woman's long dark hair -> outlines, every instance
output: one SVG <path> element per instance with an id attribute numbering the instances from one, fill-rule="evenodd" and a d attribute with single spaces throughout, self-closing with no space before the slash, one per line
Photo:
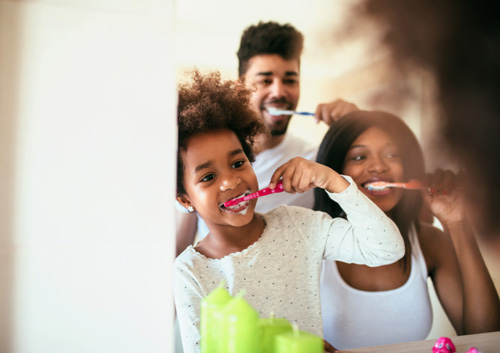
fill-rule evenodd
<path id="1" fill-rule="evenodd" d="M 320 145 L 316 161 L 331 168 L 339 173 L 343 173 L 347 153 L 354 141 L 364 132 L 372 127 L 377 127 L 387 132 L 394 140 L 398 147 L 403 165 L 405 182 L 411 179 L 422 180 L 425 174 L 423 154 L 417 139 L 409 127 L 398 117 L 388 113 L 379 111 L 357 111 L 349 114 L 332 124 Z M 419 192 L 404 192 L 400 201 L 388 214 L 398 227 L 405 243 L 406 253 L 403 263 L 405 271 L 408 257 L 411 253 L 411 246 L 409 240 L 410 228 L 414 223 L 418 229 L 418 219 L 422 204 L 422 199 Z M 314 188 L 315 198 L 314 209 L 328 213 L 333 217 L 341 217 L 345 216 L 339 205 L 328 197 L 324 189 Z"/>

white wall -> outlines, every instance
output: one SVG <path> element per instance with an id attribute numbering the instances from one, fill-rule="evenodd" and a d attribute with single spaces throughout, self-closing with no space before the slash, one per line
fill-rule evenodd
<path id="1" fill-rule="evenodd" d="M 0 1 L 0 351 L 4 353 L 111 352 L 173 352 L 173 303 L 171 293 L 171 268 L 174 256 L 174 224 L 173 211 L 176 133 L 175 126 L 176 97 L 173 58 L 173 3 L 169 0 L 124 1 L 120 0 Z"/>

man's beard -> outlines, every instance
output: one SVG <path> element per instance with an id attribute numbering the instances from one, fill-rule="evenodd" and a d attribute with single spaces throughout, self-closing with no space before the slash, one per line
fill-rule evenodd
<path id="1" fill-rule="evenodd" d="M 289 125 L 291 121 L 291 116 L 287 116 L 286 119 L 279 124 L 266 124 L 267 126 L 267 130 L 270 132 L 271 136 L 281 136 L 286 134 Z"/>
<path id="2" fill-rule="evenodd" d="M 287 125 L 281 128 L 274 128 L 270 130 L 271 136 L 281 136 L 287 133 L 288 123 Z"/>

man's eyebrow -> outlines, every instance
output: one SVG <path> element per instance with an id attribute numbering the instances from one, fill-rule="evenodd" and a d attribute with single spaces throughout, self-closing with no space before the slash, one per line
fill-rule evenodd
<path id="1" fill-rule="evenodd" d="M 262 72 L 258 72 L 254 75 L 257 76 L 272 76 L 273 74 L 273 72 L 271 71 L 266 71 Z M 286 71 L 285 74 L 285 76 L 298 76 L 298 72 L 294 71 Z"/>
<path id="2" fill-rule="evenodd" d="M 254 75 L 257 76 L 271 76 L 274 74 L 270 71 L 266 72 L 258 72 Z"/>

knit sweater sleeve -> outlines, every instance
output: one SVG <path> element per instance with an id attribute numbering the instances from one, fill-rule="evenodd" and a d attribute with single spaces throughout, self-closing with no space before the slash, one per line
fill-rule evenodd
<path id="1" fill-rule="evenodd" d="M 404 242 L 397 227 L 389 217 L 365 195 L 360 191 L 350 176 L 343 176 L 351 185 L 341 193 L 327 193 L 331 199 L 338 203 L 347 215 L 347 219 L 335 218 L 326 241 L 324 252 L 324 257 L 349 263 L 363 264 L 373 267 L 393 263 L 401 258 L 405 252 Z"/>
<path id="2" fill-rule="evenodd" d="M 185 352 L 191 352 L 195 353 L 200 351 L 200 305 L 202 298 L 206 296 L 202 289 L 198 283 L 196 274 L 192 267 L 192 262 L 186 251 L 177 258 L 174 264 L 173 283 L 173 287 L 176 313 L 179 323 L 183 348 Z"/>

